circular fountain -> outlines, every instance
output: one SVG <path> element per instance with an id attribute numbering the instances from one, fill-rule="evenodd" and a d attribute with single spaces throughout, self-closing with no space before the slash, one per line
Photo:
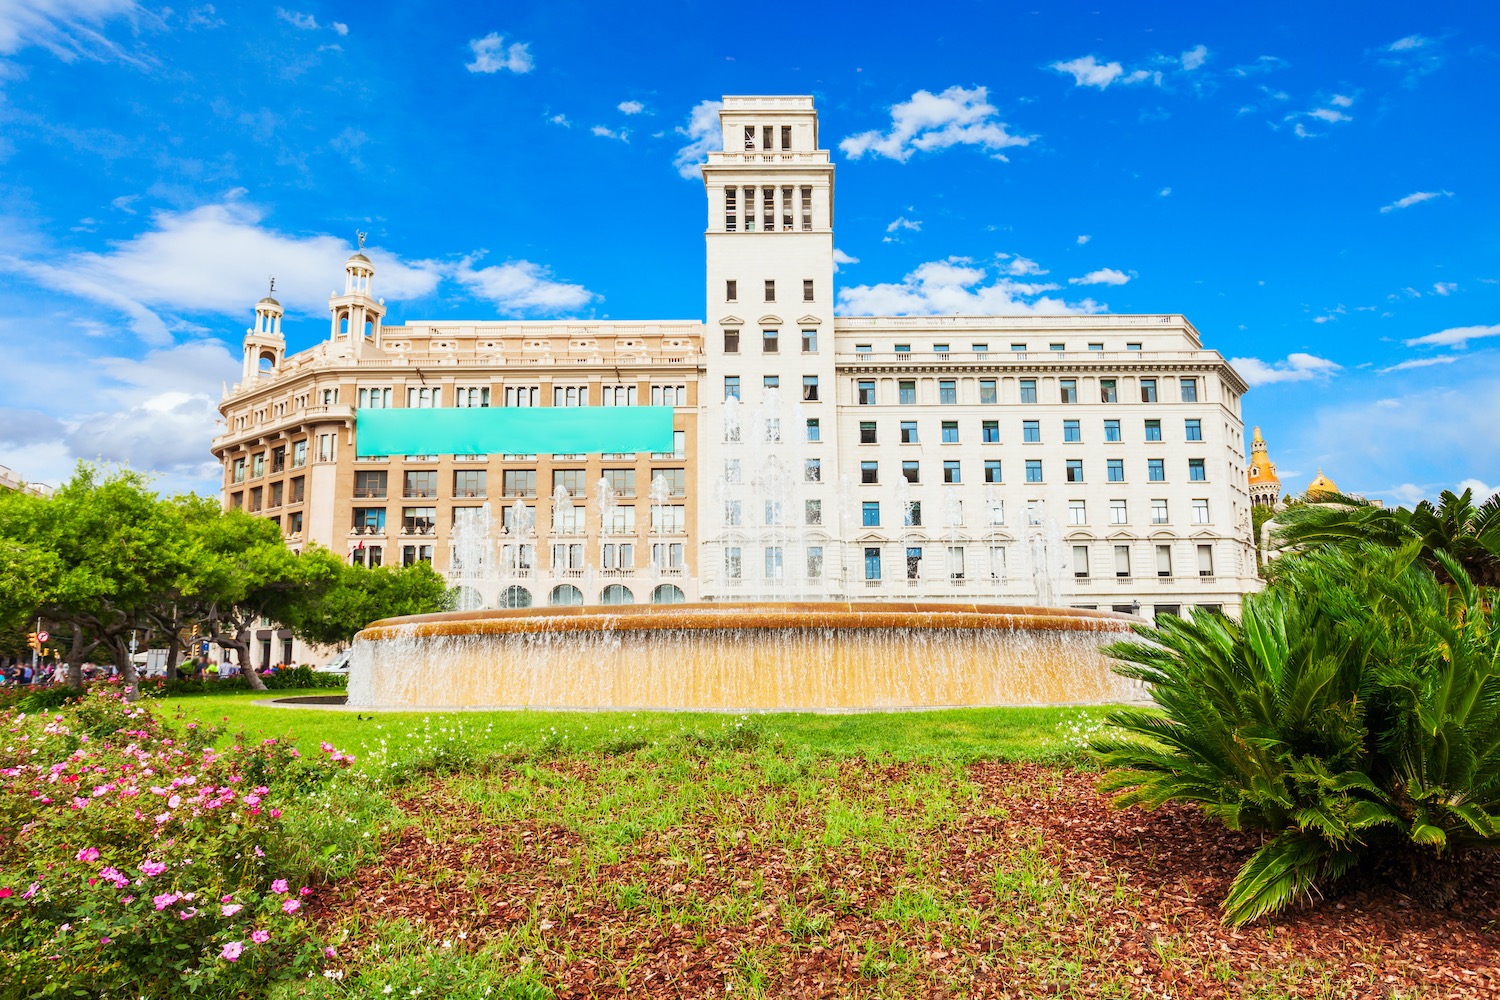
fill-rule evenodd
<path id="1" fill-rule="evenodd" d="M 1118 702 L 1136 697 L 1132 683 L 1112 673 L 1100 647 L 1127 634 L 1136 617 L 1106 612 L 1004 605 L 812 602 L 596 606 L 445 613 L 378 620 L 356 636 L 351 663 L 348 705 L 369 708 L 445 709 L 470 708 L 839 712 Z"/>

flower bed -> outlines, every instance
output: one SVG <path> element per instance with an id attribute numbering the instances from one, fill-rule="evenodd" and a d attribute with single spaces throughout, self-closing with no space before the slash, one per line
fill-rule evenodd
<path id="1" fill-rule="evenodd" d="M 308 974 L 326 958 L 305 922 L 299 873 L 278 867 L 293 853 L 284 828 L 283 809 L 353 759 L 325 745 L 324 760 L 303 759 L 295 747 L 274 739 L 215 747 L 223 732 L 189 723 L 178 732 L 147 707 L 100 690 L 51 713 L 27 714 L 10 709 L 0 713 L 0 960 L 7 966 L 7 987 L 25 995 L 131 995 L 234 994 L 276 978 Z"/>

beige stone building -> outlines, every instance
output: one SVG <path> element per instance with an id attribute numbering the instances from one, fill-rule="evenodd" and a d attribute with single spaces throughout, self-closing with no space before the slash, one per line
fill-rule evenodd
<path id="1" fill-rule="evenodd" d="M 725 97 L 722 146 L 703 167 L 708 209 L 705 320 L 412 322 L 387 326 L 372 263 L 360 253 L 346 263 L 344 293 L 330 297 L 329 336 L 313 348 L 287 357 L 279 304 L 264 298 L 245 338 L 244 374 L 220 405 L 226 426 L 212 447 L 224 467 L 224 502 L 279 521 L 291 546 L 319 543 L 352 560 L 387 564 L 429 560 L 477 606 L 801 598 L 1042 602 L 1170 614 L 1198 604 L 1233 611 L 1256 580 L 1240 401 L 1247 384 L 1182 315 L 939 316 L 845 317 L 834 315 L 833 169 L 810 97 Z M 355 424 L 361 408 L 645 406 L 673 407 L 673 450 L 653 453 L 356 455 Z"/>

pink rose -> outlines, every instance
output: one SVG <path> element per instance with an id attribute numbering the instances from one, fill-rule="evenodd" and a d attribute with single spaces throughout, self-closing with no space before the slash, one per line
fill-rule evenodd
<path id="1" fill-rule="evenodd" d="M 88 847 L 79 851 L 76 856 L 76 859 L 83 862 L 91 862 L 97 860 L 100 855 L 98 850 L 92 847 Z"/>
<path id="2" fill-rule="evenodd" d="M 282 907 L 283 913 L 290 915 L 294 913 L 300 908 L 301 904 L 297 899 L 288 899 L 283 903 Z"/>
<path id="3" fill-rule="evenodd" d="M 262 929 L 258 929 L 252 932 L 251 937 L 252 941 L 258 944 L 263 944 L 269 941 L 270 935 L 268 931 Z"/>
<path id="4" fill-rule="evenodd" d="M 182 897 L 178 894 L 174 893 L 158 894 L 153 900 L 156 911 L 162 911 L 176 902 Z"/>
<path id="5" fill-rule="evenodd" d="M 147 860 L 140 865 L 140 869 L 147 877 L 159 875 L 166 870 L 166 863 Z"/>
<path id="6" fill-rule="evenodd" d="M 280 894 L 288 893 L 288 882 L 284 879 L 278 879 L 272 882 L 271 888 L 273 892 Z"/>
<path id="7" fill-rule="evenodd" d="M 221 911 L 222 915 L 226 917 L 231 917 L 243 909 L 243 906 L 239 904 L 231 904 L 222 906 Z"/>
<path id="8" fill-rule="evenodd" d="M 232 941 L 224 945 L 221 951 L 221 958 L 234 963 L 243 951 L 243 945 L 237 941 Z"/>

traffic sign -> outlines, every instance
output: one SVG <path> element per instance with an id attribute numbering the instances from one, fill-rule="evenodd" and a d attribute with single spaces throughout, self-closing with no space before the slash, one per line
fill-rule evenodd
<path id="1" fill-rule="evenodd" d="M 40 643 L 44 643 L 48 641 L 49 637 L 49 633 L 45 631 L 39 631 L 37 634 L 37 641 Z"/>

